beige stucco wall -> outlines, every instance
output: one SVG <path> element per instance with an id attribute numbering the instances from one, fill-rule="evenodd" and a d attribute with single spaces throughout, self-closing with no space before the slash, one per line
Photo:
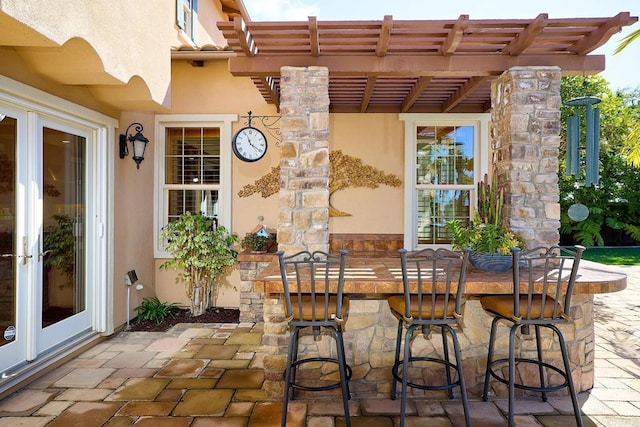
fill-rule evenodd
<path id="1" fill-rule="evenodd" d="M 49 0 L 45 2 L 34 0 L 5 0 L 0 3 L 0 26 L 4 27 L 2 45 L 19 47 L 21 57 L 28 63 L 30 68 L 60 83 L 72 85 L 84 84 L 95 85 L 98 90 L 103 86 L 126 84 L 135 76 L 139 76 L 141 94 L 146 91 L 157 104 L 165 103 L 170 80 L 170 51 L 168 47 L 173 45 L 175 0 L 138 0 L 133 11 L 131 2 L 125 0 L 93 1 L 90 8 L 78 7 L 77 2 L 66 0 Z M 149 26 L 154 27 L 155 31 L 149 31 Z M 166 27 L 167 31 L 156 31 Z M 135 90 L 135 85 L 128 90 Z"/>
<path id="2" fill-rule="evenodd" d="M 192 67 L 187 61 L 174 61 L 172 68 L 172 107 L 167 114 L 237 114 L 244 117 L 250 109 L 253 115 L 279 115 L 275 107 L 266 104 L 249 78 L 234 77 L 229 74 L 226 60 L 204 62 L 204 67 Z M 396 114 L 330 114 L 330 148 L 361 159 L 365 165 L 370 165 L 387 173 L 392 173 L 403 179 L 404 126 Z M 349 217 L 330 218 L 329 233 L 403 233 L 403 187 L 388 187 L 383 185 L 376 189 L 362 188 L 349 188 L 336 193 L 332 198 L 332 203 L 341 210 L 351 213 Z M 244 163 L 234 156 L 232 162 L 232 230 L 242 237 L 258 223 L 257 216 L 264 216 L 264 225 L 276 229 L 278 214 L 277 194 L 266 199 L 257 194 L 242 198 L 236 195 L 244 185 L 252 183 L 279 164 L 280 152 L 277 139 L 269 136 L 269 147 L 264 158 L 254 163 Z M 174 271 L 160 271 L 158 267 L 165 260 L 156 260 L 154 269 L 155 291 L 160 299 L 187 304 L 183 284 L 176 284 Z M 227 286 L 222 286 L 217 305 L 227 307 L 239 307 L 239 276 L 236 270 L 227 280 Z M 246 125 L 246 119 L 240 119 L 233 127 L 234 132 Z"/>
<path id="3" fill-rule="evenodd" d="M 364 165 L 372 166 L 388 174 L 394 174 L 404 181 L 404 123 L 399 121 L 397 113 L 390 114 L 330 114 L 330 150 L 341 150 L 345 154 L 361 159 Z M 334 207 L 352 215 L 345 217 L 330 217 L 329 228 L 330 233 L 387 233 L 392 234 L 403 233 L 404 216 L 404 187 L 392 187 L 381 185 L 375 189 L 355 187 L 339 191 L 332 195 L 331 202 Z"/>

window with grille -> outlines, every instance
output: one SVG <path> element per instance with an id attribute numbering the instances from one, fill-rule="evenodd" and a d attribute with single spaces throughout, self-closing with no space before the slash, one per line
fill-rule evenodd
<path id="1" fill-rule="evenodd" d="M 195 43 L 197 42 L 196 31 L 198 26 L 197 9 L 197 0 L 176 0 L 176 25 Z"/>
<path id="2" fill-rule="evenodd" d="M 407 184 L 405 188 L 405 245 L 413 249 L 426 246 L 449 245 L 452 237 L 446 227 L 446 223 L 454 218 L 467 223 L 475 210 L 476 184 L 486 169 L 485 163 L 480 159 L 487 158 L 488 142 L 487 128 L 489 115 L 442 114 L 438 115 L 404 114 L 400 117 L 406 121 L 406 140 L 405 151 L 406 167 L 405 176 Z"/>
<path id="3" fill-rule="evenodd" d="M 158 142 L 156 146 L 156 156 L 158 160 L 156 172 L 156 222 L 155 233 L 157 245 L 156 250 L 156 257 L 162 258 L 168 256 L 159 237 L 162 227 L 187 212 L 201 213 L 210 218 L 214 218 L 217 223 L 231 229 L 231 149 L 231 124 L 238 118 L 234 115 L 197 115 L 193 116 L 173 115 L 157 115 L 156 122 L 158 133 Z"/>

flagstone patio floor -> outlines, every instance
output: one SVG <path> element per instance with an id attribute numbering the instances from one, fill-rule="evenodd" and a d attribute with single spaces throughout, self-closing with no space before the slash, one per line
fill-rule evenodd
<path id="1" fill-rule="evenodd" d="M 141 427 L 263 427 L 280 426 L 282 402 L 269 399 L 261 388 L 264 380 L 261 324 L 242 323 L 238 324 L 180 324 L 163 333 L 145 332 L 119 332 L 0 401 L 0 427 L 136 426 Z M 640 426 L 640 267 L 624 267 L 628 275 L 628 287 L 623 292 L 595 296 L 596 335 L 595 388 L 579 395 L 585 426 Z M 575 426 L 569 398 L 550 398 L 547 403 L 533 398 L 518 401 L 516 422 L 518 426 Z M 291 401 L 287 425 L 295 427 L 336 427 L 345 425 L 340 399 Z M 407 426 L 429 425 L 437 427 L 465 425 L 460 400 L 437 400 L 420 398 L 410 402 Z M 372 398 L 350 401 L 353 427 L 392 427 L 398 425 L 399 401 Z M 497 398 L 485 403 L 477 394 L 472 392 L 470 405 L 474 427 L 506 425 L 507 400 Z"/>

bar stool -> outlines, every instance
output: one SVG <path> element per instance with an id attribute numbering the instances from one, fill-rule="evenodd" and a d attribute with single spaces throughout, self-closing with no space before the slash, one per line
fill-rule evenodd
<path id="1" fill-rule="evenodd" d="M 341 388 L 347 427 L 351 426 L 349 407 L 350 392 L 348 382 L 352 374 L 351 367 L 346 363 L 343 336 L 344 323 L 349 309 L 349 299 L 343 296 L 344 278 L 347 250 L 342 250 L 338 256 L 319 251 L 312 252 L 304 251 L 285 257 L 282 251 L 277 251 L 285 298 L 285 311 L 290 331 L 286 365 L 284 376 L 285 381 L 282 420 L 282 427 L 286 426 L 288 404 L 291 393 L 291 400 L 295 400 L 296 390 L 316 392 Z M 336 356 L 298 358 L 299 331 L 310 327 L 315 338 L 319 337 L 320 331 L 323 327 L 336 340 Z M 310 380 L 297 379 L 298 368 L 304 364 L 317 362 L 337 364 L 340 380 L 329 384 L 309 384 Z M 292 292 L 289 281 L 295 282 L 296 288 Z"/>
<path id="2" fill-rule="evenodd" d="M 453 388 L 460 387 L 466 425 L 471 427 L 471 422 L 459 343 L 453 326 L 461 325 L 465 279 L 469 253 L 468 249 L 456 252 L 441 248 L 436 250 L 432 249 L 425 249 L 414 254 L 409 254 L 406 249 L 400 249 L 404 294 L 391 296 L 387 300 L 392 313 L 398 320 L 395 356 L 392 372 L 393 377 L 391 399 L 396 400 L 397 382 L 401 382 L 401 403 L 400 426 L 404 427 L 405 423 L 408 386 L 424 390 L 447 390 L 449 398 L 453 398 Z M 415 356 L 411 354 L 411 344 L 414 338 L 414 332 L 430 337 L 432 326 L 439 328 L 442 334 L 443 350 L 443 358 Z M 409 379 L 409 371 L 411 363 L 420 361 L 433 363 L 444 366 L 447 384 L 431 384 L 417 383 Z M 455 363 L 450 362 L 449 348 L 447 335 L 451 336 Z M 400 353 L 403 329 L 406 329 L 403 356 L 400 360 Z M 456 380 L 451 373 L 457 374 Z"/>
<path id="3" fill-rule="evenodd" d="M 582 419 L 571 374 L 571 367 L 563 334 L 556 325 L 572 322 L 570 316 L 571 298 L 581 257 L 585 247 L 578 246 L 571 250 L 556 245 L 551 247 L 538 247 L 524 252 L 517 248 L 512 248 L 514 293 L 510 295 L 484 296 L 480 301 L 484 310 L 494 317 L 491 327 L 486 373 L 484 383 L 483 400 L 488 401 L 490 377 L 508 385 L 509 402 L 508 407 L 508 425 L 514 426 L 514 414 L 515 388 L 541 393 L 542 400 L 546 402 L 548 393 L 568 387 L 572 402 L 577 425 L 582 426 Z M 548 328 L 558 339 L 564 370 L 544 361 L 540 333 L 542 328 Z M 516 357 L 515 352 L 516 333 L 520 330 L 522 335 L 530 335 L 530 326 L 533 326 L 537 349 L 537 358 Z M 501 320 L 511 324 L 509 339 L 509 353 L 507 358 L 495 358 L 494 351 L 497 325 Z M 516 383 L 516 366 L 534 365 L 538 367 L 539 385 Z M 563 382 L 559 384 L 549 384 L 544 375 L 549 373 L 558 374 Z M 508 365 L 508 378 L 503 377 L 500 368 Z"/>

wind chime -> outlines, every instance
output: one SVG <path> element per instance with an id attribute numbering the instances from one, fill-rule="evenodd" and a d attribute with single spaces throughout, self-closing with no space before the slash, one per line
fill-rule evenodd
<path id="1" fill-rule="evenodd" d="M 600 108 L 593 106 L 601 102 L 600 98 L 587 96 L 575 98 L 566 102 L 565 105 L 577 107 L 586 107 L 586 119 L 585 128 L 586 140 L 584 144 L 585 186 L 596 186 L 599 182 L 599 153 L 600 131 Z M 567 144 L 566 167 L 566 174 L 579 178 L 581 177 L 580 169 L 581 159 L 581 128 L 579 115 L 572 115 L 567 118 Z M 569 207 L 568 214 L 571 219 L 575 221 L 584 221 L 589 215 L 589 210 L 584 204 L 576 203 Z"/>
<path id="2" fill-rule="evenodd" d="M 566 102 L 565 105 L 579 107 L 586 106 L 586 121 L 585 126 L 586 140 L 584 145 L 585 183 L 586 187 L 598 185 L 599 181 L 599 159 L 600 125 L 600 109 L 593 106 L 601 102 L 600 98 L 587 96 L 575 98 Z M 580 116 L 576 115 L 572 115 L 567 118 L 567 141 L 566 174 L 581 177 L 580 170 L 581 157 L 580 153 L 581 145 L 581 135 Z"/>

